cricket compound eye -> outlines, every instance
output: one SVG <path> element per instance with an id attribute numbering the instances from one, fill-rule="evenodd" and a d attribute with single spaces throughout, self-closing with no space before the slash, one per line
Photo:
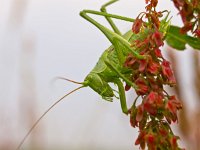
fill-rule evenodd
<path id="1" fill-rule="evenodd" d="M 100 95 L 101 95 L 103 99 L 110 101 L 112 100 L 112 97 L 114 97 L 114 94 L 112 89 L 106 81 L 101 77 L 97 74 L 95 73 L 91 73 L 85 78 L 84 82 L 88 84 L 89 88 L 90 87 L 96 92 Z"/>

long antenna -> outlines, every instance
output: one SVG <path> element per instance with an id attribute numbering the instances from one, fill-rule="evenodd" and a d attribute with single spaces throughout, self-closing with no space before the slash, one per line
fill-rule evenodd
<path id="1" fill-rule="evenodd" d="M 22 140 L 21 141 L 17 148 L 16 149 L 16 150 L 20 150 L 21 147 L 26 139 L 37 125 L 44 116 L 56 105 L 66 97 L 69 95 L 82 88 L 86 86 L 81 86 L 71 91 L 62 97 L 53 104 L 40 116 L 29 130 Z"/>
<path id="2" fill-rule="evenodd" d="M 77 84 L 83 84 L 83 82 L 79 82 L 69 79 L 68 79 L 64 77 L 57 77 L 53 80 L 55 80 L 59 79 L 64 80 Z"/>

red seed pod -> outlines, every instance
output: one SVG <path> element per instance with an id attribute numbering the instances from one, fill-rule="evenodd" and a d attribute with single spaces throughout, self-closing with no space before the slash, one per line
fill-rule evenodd
<path id="1" fill-rule="evenodd" d="M 146 59 L 141 60 L 137 61 L 139 62 L 139 71 L 142 72 L 144 71 L 148 63 Z"/>
<path id="2" fill-rule="evenodd" d="M 170 62 L 166 60 L 164 60 L 161 65 L 162 69 L 162 72 L 165 77 L 167 77 L 167 79 L 170 85 L 171 84 L 176 84 L 176 81 L 173 73 L 171 68 L 170 67 Z"/>
<path id="3" fill-rule="evenodd" d="M 155 108 L 154 104 L 151 104 L 147 102 L 145 103 L 144 104 L 144 110 L 148 112 L 150 115 L 155 116 L 156 116 L 157 112 L 156 108 Z"/>
<path id="4" fill-rule="evenodd" d="M 199 38 L 200 38 L 200 27 L 194 31 L 195 35 Z"/>
<path id="5" fill-rule="evenodd" d="M 160 64 L 153 61 L 150 61 L 148 65 L 148 67 L 147 71 L 150 72 L 150 73 L 155 75 L 159 73 L 160 65 Z"/>
<path id="6" fill-rule="evenodd" d="M 130 67 L 131 68 L 134 64 L 136 62 L 136 58 L 131 54 L 129 54 L 126 59 L 124 65 L 126 67 Z"/>
<path id="7" fill-rule="evenodd" d="M 139 33 L 142 25 L 143 24 L 143 20 L 140 18 L 141 19 L 137 18 L 136 19 L 134 23 L 133 22 L 132 30 L 135 34 Z"/>
<path id="8" fill-rule="evenodd" d="M 155 79 L 154 77 L 149 77 L 148 79 L 150 86 L 153 91 L 156 91 L 160 93 L 163 91 L 163 87 L 162 82 L 159 78 Z"/>
<path id="9" fill-rule="evenodd" d="M 148 2 L 151 0 L 145 0 L 145 3 L 148 4 Z"/>
<path id="10" fill-rule="evenodd" d="M 152 0 L 152 2 L 151 2 L 153 7 L 156 7 L 158 3 L 158 0 Z"/>
<path id="11" fill-rule="evenodd" d="M 183 6 L 185 2 L 182 0 L 173 0 L 175 6 L 179 11 L 182 6 L 183 8 Z"/>
<path id="12" fill-rule="evenodd" d="M 177 140 L 180 138 L 177 136 L 172 136 L 170 140 L 170 142 L 172 150 L 177 150 L 178 148 Z"/>
<path id="13" fill-rule="evenodd" d="M 137 110 L 136 106 L 132 106 L 132 108 L 130 110 L 130 123 L 132 127 L 134 127 L 138 126 L 138 121 L 136 120 Z"/>
<path id="14" fill-rule="evenodd" d="M 125 91 L 129 91 L 131 87 L 131 85 L 130 87 L 127 83 L 125 86 Z"/>
<path id="15" fill-rule="evenodd" d="M 156 56 L 162 58 L 163 57 L 160 49 L 158 48 L 157 47 L 154 51 Z"/>
<path id="16" fill-rule="evenodd" d="M 154 14 L 150 15 L 152 23 L 153 24 L 154 24 L 156 28 L 159 28 L 160 24 L 159 17 L 158 19 L 157 13 L 152 13 Z"/>
<path id="17" fill-rule="evenodd" d="M 194 23 L 190 22 L 185 22 L 184 26 L 183 26 L 180 31 L 183 35 L 184 34 L 193 29 Z"/>
<path id="18" fill-rule="evenodd" d="M 138 136 L 138 137 L 135 142 L 135 145 L 139 145 L 140 143 L 141 148 L 144 149 L 145 147 L 145 138 L 144 140 L 146 133 L 146 132 L 142 130 L 141 130 Z"/>
<path id="19" fill-rule="evenodd" d="M 173 95 L 174 96 L 170 96 L 169 99 L 166 104 L 166 107 L 171 113 L 176 114 L 177 114 L 177 110 L 181 109 L 182 107 L 182 105 L 180 101 L 176 99 L 177 98 Z"/>
<path id="20" fill-rule="evenodd" d="M 157 31 L 155 31 L 152 35 L 152 39 L 155 43 L 157 47 L 163 46 L 164 44 L 163 40 L 163 36 L 161 32 Z"/>
<path id="21" fill-rule="evenodd" d="M 199 4 L 199 0 L 192 0 L 192 4 L 194 8 L 197 8 Z"/>
<path id="22" fill-rule="evenodd" d="M 166 129 L 162 128 L 160 130 L 159 128 L 159 133 L 160 133 L 162 137 L 166 137 L 168 135 L 168 131 Z"/>
<path id="23" fill-rule="evenodd" d="M 154 135 L 150 133 L 151 134 L 146 135 L 146 137 L 148 144 L 153 145 L 155 142 L 155 136 Z"/>
<path id="24" fill-rule="evenodd" d="M 137 108 L 136 121 L 139 122 L 143 119 L 143 115 L 144 111 L 143 105 L 139 105 Z"/>
<path id="25" fill-rule="evenodd" d="M 140 77 L 135 81 L 135 85 L 136 84 L 138 88 L 137 87 L 136 93 L 139 95 L 145 95 L 149 90 L 149 88 L 146 82 L 144 81 L 146 80 Z"/>

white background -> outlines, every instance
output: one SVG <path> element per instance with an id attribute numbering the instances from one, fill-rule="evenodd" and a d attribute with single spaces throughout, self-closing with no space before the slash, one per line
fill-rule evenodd
<path id="1" fill-rule="evenodd" d="M 79 12 L 84 9 L 90 9 L 97 10 L 108 0 L 0 0 L 0 65 L 1 69 L 0 80 L 0 126 L 1 124 L 0 136 L 2 143 L 6 143 L 13 142 L 15 146 L 28 130 L 33 122 L 37 118 L 56 100 L 63 95 L 78 86 L 63 80 L 52 81 L 54 77 L 59 76 L 66 77 L 78 81 L 83 81 L 86 76 L 97 62 L 100 55 L 110 44 L 103 34 L 95 27 L 79 16 Z M 115 100 L 111 103 L 102 100 L 101 97 L 89 88 L 84 88 L 68 97 L 54 108 L 39 124 L 33 134 L 37 138 L 37 143 L 45 149 L 56 146 L 60 147 L 65 146 L 69 148 L 86 149 L 110 149 L 114 150 L 121 149 L 132 149 L 139 130 L 131 128 L 128 117 L 121 112 L 119 101 Z M 135 18 L 140 12 L 144 10 L 144 0 L 121 0 L 108 8 L 108 12 L 121 15 Z M 170 9 L 173 15 L 172 24 L 180 24 L 181 20 L 177 16 L 177 12 L 170 0 L 159 2 L 159 10 Z M 116 21 L 122 32 L 129 30 L 132 24 L 121 21 Z M 134 97 L 132 90 L 127 96 L 127 100 L 130 104 Z M 108 25 L 102 17 L 95 17 L 98 21 L 107 26 Z M 26 141 L 24 145 L 28 145 L 31 140 L 30 136 Z M 28 119 L 32 120 L 27 123 Z M 31 116 L 28 112 L 32 112 Z"/>

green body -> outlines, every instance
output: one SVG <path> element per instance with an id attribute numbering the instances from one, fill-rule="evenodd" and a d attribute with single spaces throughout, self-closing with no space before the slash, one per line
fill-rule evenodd
<path id="1" fill-rule="evenodd" d="M 105 60 L 110 60 L 108 61 L 112 64 L 115 64 L 116 69 L 122 74 L 126 75 L 130 74 L 130 70 L 126 68 L 123 67 L 119 60 L 116 52 L 114 46 L 110 46 L 109 48 L 105 50 L 99 59 L 96 65 L 93 69 L 87 76 L 84 81 L 86 85 L 90 87 L 95 91 L 103 97 L 101 98 L 111 101 L 114 96 L 113 90 L 112 89 L 109 85 L 108 83 L 110 82 L 114 83 L 120 78 L 118 74 L 106 64 Z M 131 39 L 132 35 L 133 35 L 131 31 L 129 31 L 122 37 L 128 41 Z M 123 51 L 123 53 L 122 55 L 124 58 L 125 59 L 128 53 L 126 52 L 128 51 Z"/>

